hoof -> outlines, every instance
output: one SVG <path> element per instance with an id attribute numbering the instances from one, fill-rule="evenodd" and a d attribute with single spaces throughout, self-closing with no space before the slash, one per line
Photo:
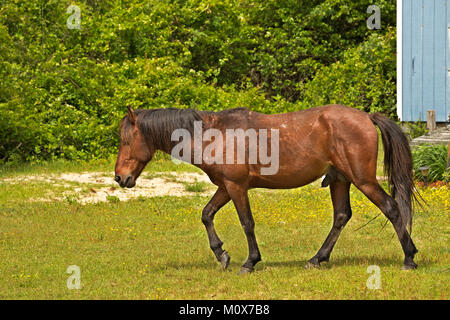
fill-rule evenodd
<path id="1" fill-rule="evenodd" d="M 305 269 L 318 269 L 320 268 L 320 264 L 318 263 L 314 263 L 310 261 L 308 261 L 305 265 Z"/>
<path id="2" fill-rule="evenodd" d="M 321 267 L 321 263 L 327 263 L 328 261 L 328 259 L 322 259 L 322 261 L 318 260 L 320 259 L 316 257 L 314 257 L 307 261 L 307 262 L 305 266 L 305 269 L 318 269 Z"/>
<path id="3" fill-rule="evenodd" d="M 226 251 L 224 251 L 220 257 L 219 261 L 221 264 L 222 268 L 224 271 L 228 268 L 230 261 L 230 257 Z"/>
<path id="4" fill-rule="evenodd" d="M 240 272 L 239 270 L 238 275 L 244 275 L 252 273 L 254 270 L 254 268 L 241 267 Z"/>
<path id="5" fill-rule="evenodd" d="M 403 268 L 402 266 L 402 270 L 412 270 L 417 269 L 417 264 L 413 263 L 415 262 L 411 262 L 407 264 L 404 264 Z"/>

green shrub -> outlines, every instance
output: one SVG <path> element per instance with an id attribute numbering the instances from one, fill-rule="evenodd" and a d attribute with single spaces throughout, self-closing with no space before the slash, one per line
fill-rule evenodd
<path id="1" fill-rule="evenodd" d="M 447 160 L 448 150 L 447 146 L 443 145 L 420 145 L 412 149 L 413 161 L 413 165 L 415 172 L 414 178 L 418 180 L 423 180 L 423 178 L 419 168 L 425 166 L 429 166 L 429 171 L 427 177 L 428 182 L 431 182 L 439 180 L 445 180 L 445 176 L 449 177 L 448 176 L 447 167 Z"/>
<path id="2" fill-rule="evenodd" d="M 422 122 L 419 121 L 415 122 L 406 122 L 405 124 L 407 133 L 411 138 L 412 139 L 425 135 L 428 131 L 426 122 Z"/>
<path id="3" fill-rule="evenodd" d="M 73 2 L 81 8 L 81 30 L 66 28 L 68 2 L 52 0 L 0 1 L 0 163 L 49 160 L 57 158 L 78 159 L 106 158 L 116 152 L 118 143 L 118 125 L 127 105 L 137 108 L 160 108 L 171 107 L 219 110 L 241 107 L 264 113 L 277 113 L 293 111 L 333 102 L 345 104 L 368 111 L 380 111 L 393 115 L 395 106 L 395 31 L 388 27 L 395 25 L 395 2 L 384 0 L 377 1 L 383 13 L 383 30 L 369 31 L 366 26 L 368 0 L 267 0 L 263 1 L 211 0 L 163 1 L 157 0 L 95 1 Z"/>
<path id="4" fill-rule="evenodd" d="M 375 33 L 371 35 L 369 39 L 355 48 L 348 49 L 341 60 L 320 69 L 315 76 L 313 80 L 305 84 L 302 104 L 305 108 L 318 105 L 333 104 L 344 104 L 368 112 L 381 112 L 396 118 L 396 33 L 395 29 L 390 29 L 386 35 Z"/>

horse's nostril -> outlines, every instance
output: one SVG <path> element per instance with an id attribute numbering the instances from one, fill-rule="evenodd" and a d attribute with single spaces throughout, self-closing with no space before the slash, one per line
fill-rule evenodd
<path id="1" fill-rule="evenodd" d="M 131 177 L 131 175 L 128 175 L 126 178 L 125 182 L 124 183 L 125 186 L 127 186 L 129 181 L 130 181 Z"/>
<path id="2" fill-rule="evenodd" d="M 121 179 L 120 175 L 116 175 L 114 179 L 117 183 L 120 183 Z"/>

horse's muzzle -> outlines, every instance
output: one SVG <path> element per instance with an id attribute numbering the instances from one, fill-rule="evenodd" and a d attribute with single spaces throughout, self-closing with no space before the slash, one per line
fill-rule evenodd
<path id="1" fill-rule="evenodd" d="M 116 175 L 114 180 L 121 186 L 119 187 L 125 188 L 123 187 L 131 188 L 135 186 L 135 182 L 131 174 L 129 174 L 125 176 L 120 175 Z"/>

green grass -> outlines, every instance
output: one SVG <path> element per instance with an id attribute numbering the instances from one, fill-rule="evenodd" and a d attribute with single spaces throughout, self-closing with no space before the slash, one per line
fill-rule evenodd
<path id="1" fill-rule="evenodd" d="M 230 202 L 215 216 L 216 229 L 231 257 L 230 271 L 223 272 L 210 251 L 206 233 L 200 220 L 202 208 L 210 200 L 200 194 L 188 197 L 139 198 L 132 201 L 112 201 L 94 204 L 82 205 L 73 199 L 52 202 L 30 201 L 50 193 L 59 194 L 67 188 L 37 181 L 12 184 L 0 180 L 0 299 L 449 299 L 450 285 L 449 217 L 450 197 L 449 189 L 423 189 L 422 194 L 429 204 L 427 210 L 420 209 L 415 215 L 413 238 L 420 252 L 415 256 L 420 269 L 413 271 L 401 271 L 403 253 L 390 223 L 383 228 L 386 219 L 359 191 L 352 187 L 351 194 L 353 217 L 344 230 L 334 250 L 329 264 L 318 270 L 304 270 L 304 263 L 314 255 L 324 241 L 332 222 L 332 207 L 328 188 L 319 188 L 316 184 L 293 190 L 251 190 L 250 197 L 256 223 L 256 233 L 263 260 L 256 266 L 256 273 L 241 277 L 236 274 L 248 254 L 246 241 L 236 213 Z M 50 164 L 3 173 L 2 177 L 16 176 L 25 173 L 55 173 L 67 168 L 80 171 L 88 171 L 78 163 L 68 163 L 63 167 Z M 171 171 L 196 170 L 189 166 L 182 168 L 162 159 L 150 164 L 146 172 L 150 175 L 162 171 Z M 381 270 L 382 289 L 370 290 L 366 285 L 369 275 L 366 268 L 371 265 L 378 265 Z M 69 290 L 66 285 L 69 275 L 66 271 L 72 264 L 81 268 L 81 290 Z M 111 172 L 112 168 L 104 164 L 90 164 L 89 170 Z M 374 218 L 368 225 L 355 231 Z"/>
<path id="2" fill-rule="evenodd" d="M 196 181 L 189 183 L 184 183 L 185 187 L 185 190 L 191 192 L 203 192 L 207 189 L 208 185 L 206 182 L 200 181 L 200 182 L 196 180 Z"/>

